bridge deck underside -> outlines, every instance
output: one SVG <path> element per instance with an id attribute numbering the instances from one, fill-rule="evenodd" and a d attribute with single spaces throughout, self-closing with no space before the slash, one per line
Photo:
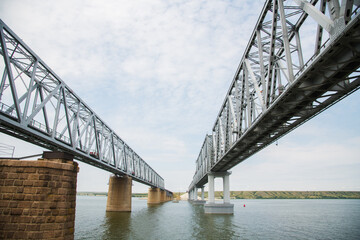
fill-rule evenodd
<path id="1" fill-rule="evenodd" d="M 297 78 L 291 86 L 281 95 L 278 98 L 238 140 L 211 169 L 211 172 L 222 172 L 230 169 L 262 149 L 315 116 L 342 99 L 358 89 L 360 85 L 359 69 L 360 65 L 360 22 L 358 17 L 345 31 L 327 46 L 325 50 L 314 59 L 311 65 L 306 68 Z M 207 173 L 195 184 L 198 188 L 207 183 Z"/>

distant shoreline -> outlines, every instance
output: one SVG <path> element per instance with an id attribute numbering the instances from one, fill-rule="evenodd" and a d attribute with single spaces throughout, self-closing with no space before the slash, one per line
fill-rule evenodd
<path id="1" fill-rule="evenodd" d="M 233 199 L 360 199 L 360 191 L 230 191 L 230 197 Z M 77 192 L 77 195 L 82 196 L 107 196 L 107 192 Z M 147 198 L 148 193 L 133 193 L 131 197 L 143 198 Z M 215 191 L 215 198 L 222 199 L 222 191 Z M 179 193 L 174 193 L 175 197 L 179 194 L 181 195 L 185 193 L 183 192 Z M 206 199 L 209 193 L 205 192 L 205 197 Z M 200 196 L 200 192 L 199 190 L 198 196 Z"/>
<path id="2" fill-rule="evenodd" d="M 360 191 L 231 191 L 230 197 L 237 199 L 360 199 Z M 222 192 L 218 192 L 218 197 L 222 197 Z M 217 195 L 215 192 L 215 198 Z"/>

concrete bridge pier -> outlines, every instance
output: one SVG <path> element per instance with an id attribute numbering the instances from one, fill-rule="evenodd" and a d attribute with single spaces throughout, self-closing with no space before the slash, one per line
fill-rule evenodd
<path id="1" fill-rule="evenodd" d="M 132 178 L 128 176 L 117 176 L 113 175 L 115 176 L 110 176 L 109 183 L 109 187 L 107 201 L 106 211 L 111 212 L 109 211 L 124 212 L 130 212 L 131 210 L 132 185 Z"/>
<path id="2" fill-rule="evenodd" d="M 168 191 L 166 191 L 166 200 L 168 201 L 172 201 L 173 199 L 173 193 Z"/>
<path id="3" fill-rule="evenodd" d="M 154 204 L 160 204 L 161 200 L 160 189 L 155 187 L 150 187 L 148 191 L 148 198 L 147 203 L 151 205 Z"/>
<path id="4" fill-rule="evenodd" d="M 161 189 L 160 190 L 160 201 L 161 203 L 166 202 L 166 191 Z"/>
<path id="5" fill-rule="evenodd" d="M 198 188 L 195 187 L 195 201 L 194 199 L 193 204 L 198 205 L 202 205 L 206 203 L 206 201 L 204 199 L 204 186 L 201 186 L 201 200 L 198 200 Z"/>
<path id="6" fill-rule="evenodd" d="M 163 203 L 164 202 L 171 201 L 173 196 L 172 192 L 169 192 L 169 191 L 154 187 L 150 187 L 148 191 L 148 199 L 147 203 L 150 205 Z"/>
<path id="7" fill-rule="evenodd" d="M 233 214 L 233 211 L 234 205 L 230 203 L 230 189 L 229 176 L 231 172 L 212 172 L 208 174 L 208 178 L 209 188 L 208 197 L 209 201 L 204 206 L 205 214 Z M 223 179 L 223 203 L 221 204 L 216 204 L 215 202 L 214 189 L 214 179 L 217 177 L 222 177 Z"/>
<path id="8" fill-rule="evenodd" d="M 192 202 L 196 200 L 197 200 L 197 188 L 196 187 L 194 188 L 191 190 L 190 189 L 189 196 L 189 200 Z"/>
<path id="9" fill-rule="evenodd" d="M 188 193 L 188 201 L 190 201 L 191 203 L 192 199 L 192 191 L 191 189 Z"/>

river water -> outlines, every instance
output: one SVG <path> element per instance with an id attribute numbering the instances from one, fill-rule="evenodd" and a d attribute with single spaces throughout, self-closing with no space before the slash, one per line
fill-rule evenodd
<path id="1" fill-rule="evenodd" d="M 106 212 L 106 197 L 77 196 L 75 231 L 75 239 L 182 239 L 347 239 L 360 239 L 360 200 L 281 200 L 277 199 L 271 200 L 232 200 L 234 207 L 234 215 L 204 215 L 203 206 L 193 205 L 186 201 L 181 201 L 177 203 L 168 202 L 157 206 L 148 207 L 146 200 L 132 198 L 132 213 L 126 213 Z"/>

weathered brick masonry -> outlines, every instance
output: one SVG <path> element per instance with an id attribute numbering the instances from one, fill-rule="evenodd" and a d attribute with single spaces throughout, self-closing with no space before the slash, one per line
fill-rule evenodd
<path id="1" fill-rule="evenodd" d="M 74 233 L 75 208 L 76 200 L 76 186 L 78 167 L 76 162 L 59 159 L 40 159 L 36 161 L 10 160 L 0 159 L 0 239 L 74 239 Z"/>

